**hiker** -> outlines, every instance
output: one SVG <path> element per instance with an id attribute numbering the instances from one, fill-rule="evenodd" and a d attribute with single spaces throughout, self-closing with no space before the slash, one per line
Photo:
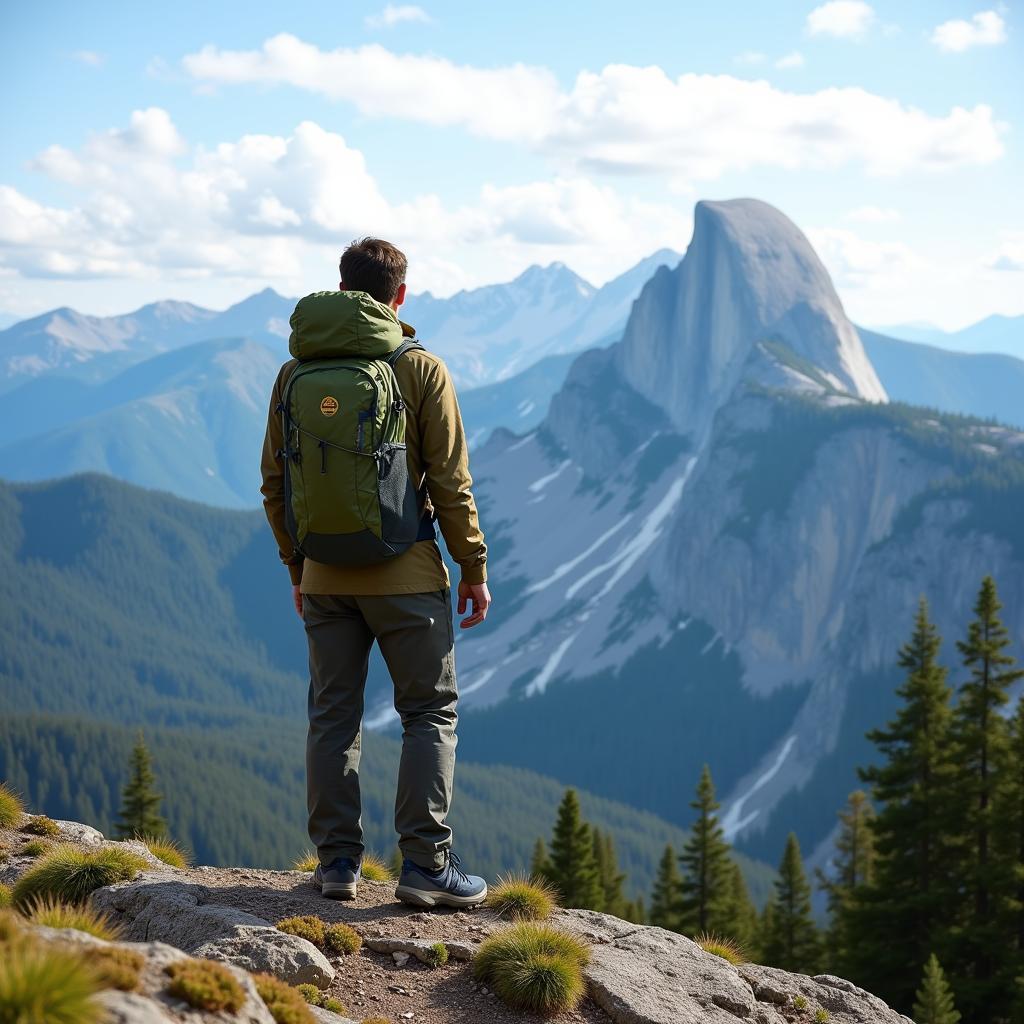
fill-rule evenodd
<path id="1" fill-rule="evenodd" d="M 355 898 L 363 852 L 359 782 L 361 722 L 369 653 L 376 638 L 394 685 L 394 704 L 404 728 L 394 819 L 404 863 L 395 896 L 416 906 L 473 906 L 486 899 L 486 881 L 463 871 L 446 821 L 452 796 L 457 724 L 453 618 L 448 574 L 435 538 L 435 519 L 460 573 L 457 608 L 463 630 L 484 622 L 491 600 L 486 581 L 486 548 L 471 487 L 466 439 L 454 387 L 444 362 L 417 342 L 414 329 L 396 315 L 406 296 L 407 257 L 390 242 L 367 237 L 349 244 L 340 258 L 340 290 L 312 293 L 299 301 L 291 318 L 290 354 L 273 387 L 262 459 L 264 507 L 291 580 L 295 607 L 304 622 L 309 652 L 308 733 L 306 754 L 308 829 L 319 858 L 313 880 L 327 899 Z"/>

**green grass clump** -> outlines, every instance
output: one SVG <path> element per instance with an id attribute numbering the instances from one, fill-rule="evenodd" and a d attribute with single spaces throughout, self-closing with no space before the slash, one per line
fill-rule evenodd
<path id="1" fill-rule="evenodd" d="M 145 836 L 141 840 L 152 855 L 164 863 L 174 868 L 183 869 L 188 868 L 190 859 L 185 849 L 179 844 L 170 838 L 154 836 Z"/>
<path id="2" fill-rule="evenodd" d="M 489 983 L 499 997 L 513 1008 L 546 1015 L 561 1013 L 576 1008 L 585 991 L 582 968 L 589 960 L 589 948 L 574 936 L 548 925 L 522 921 L 485 940 L 474 958 L 473 971 L 478 981 Z"/>
<path id="3" fill-rule="evenodd" d="M 793 1004 L 795 1009 L 802 1011 L 807 1008 L 807 998 L 799 994 L 793 997 Z"/>
<path id="4" fill-rule="evenodd" d="M 41 815 L 31 817 L 29 821 L 23 826 L 22 831 L 36 835 L 50 838 L 54 838 L 60 836 L 60 828 L 53 820 L 46 816 Z"/>
<path id="5" fill-rule="evenodd" d="M 347 1013 L 347 1010 L 340 1000 L 328 996 L 314 985 L 305 982 L 295 987 L 308 1004 L 315 1006 L 340 1014 Z"/>
<path id="6" fill-rule="evenodd" d="M 368 880 L 378 882 L 386 882 L 393 881 L 395 877 L 389 865 L 380 857 L 371 853 L 365 853 L 361 863 L 361 876 Z"/>
<path id="7" fill-rule="evenodd" d="M 10 886 L 0 882 L 0 909 L 10 907 L 12 902 L 12 891 Z"/>
<path id="8" fill-rule="evenodd" d="M 303 938 L 318 946 L 323 946 L 325 938 L 325 923 L 318 917 L 311 915 L 297 916 L 280 920 L 276 925 L 280 931 Z"/>
<path id="9" fill-rule="evenodd" d="M 705 951 L 721 958 L 734 965 L 739 965 L 747 962 L 741 944 L 730 938 L 712 933 L 705 932 L 695 937 L 694 941 Z"/>
<path id="10" fill-rule="evenodd" d="M 0 782 L 0 828 L 13 828 L 17 826 L 24 812 L 24 805 L 19 796 L 5 782 Z"/>
<path id="11" fill-rule="evenodd" d="M 82 850 L 70 844 L 59 844 L 17 880 L 12 893 L 14 906 L 25 908 L 42 898 L 50 897 L 72 903 L 82 903 L 96 889 L 134 878 L 146 865 L 142 858 L 122 848 L 108 847 L 90 850 Z"/>
<path id="12" fill-rule="evenodd" d="M 814 1020 L 819 1024 L 827 1024 L 830 1018 L 829 1012 L 823 1008 L 816 1009 Z"/>
<path id="13" fill-rule="evenodd" d="M 46 839 L 41 838 L 27 841 L 19 851 L 19 855 L 31 857 L 38 857 L 52 849 L 54 844 Z"/>
<path id="14" fill-rule="evenodd" d="M 496 886 L 489 890 L 485 905 L 496 912 L 500 916 L 505 916 L 515 920 L 539 920 L 548 918 L 556 904 L 556 895 L 554 890 L 548 883 L 520 873 L 499 878 Z"/>
<path id="15" fill-rule="evenodd" d="M 355 954 L 362 946 L 362 937 L 350 926 L 343 923 L 337 923 L 327 926 L 324 930 L 322 944 L 328 951 L 338 954 Z"/>
<path id="16" fill-rule="evenodd" d="M 57 929 L 72 929 L 84 932 L 107 941 L 114 941 L 118 936 L 121 930 L 112 923 L 107 915 L 94 910 L 86 904 L 74 904 L 49 896 L 38 898 L 23 910 L 28 920 L 35 924 Z"/>
<path id="17" fill-rule="evenodd" d="M 277 1024 L 316 1024 L 315 1019 L 309 1010 L 302 992 L 272 975 L 261 973 L 252 976 L 258 993 Z"/>
<path id="18" fill-rule="evenodd" d="M 211 960 L 189 959 L 169 964 L 164 971 L 171 979 L 167 987 L 168 994 L 183 1000 L 195 1008 L 212 1012 L 223 1010 L 237 1012 L 245 1002 L 245 993 L 239 982 L 223 964 Z"/>
<path id="19" fill-rule="evenodd" d="M 446 945 L 442 942 L 437 942 L 431 945 L 429 955 L 429 965 L 435 968 L 443 966 L 449 961 L 449 952 Z"/>
<path id="20" fill-rule="evenodd" d="M 98 977 L 103 988 L 113 988 L 123 991 L 135 991 L 138 987 L 142 970 L 145 963 L 145 957 L 137 951 L 119 947 L 111 947 L 88 951 L 89 964 Z"/>
<path id="21" fill-rule="evenodd" d="M 319 863 L 318 855 L 314 851 L 308 850 L 295 860 L 292 866 L 292 870 L 304 872 L 311 872 L 315 870 Z"/>
<path id="22" fill-rule="evenodd" d="M 97 1024 L 105 1015 L 95 997 L 100 987 L 97 977 L 80 958 L 58 948 L 25 941 L 15 941 L 7 945 L 0 960 L 0 1021 L 18 1024 Z"/>

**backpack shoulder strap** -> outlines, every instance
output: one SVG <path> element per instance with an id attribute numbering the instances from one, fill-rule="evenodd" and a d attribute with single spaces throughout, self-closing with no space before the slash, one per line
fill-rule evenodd
<path id="1" fill-rule="evenodd" d="M 393 368 L 398 359 L 406 352 L 412 349 L 418 349 L 423 347 L 419 342 L 411 339 L 405 339 L 386 359 L 387 364 Z"/>

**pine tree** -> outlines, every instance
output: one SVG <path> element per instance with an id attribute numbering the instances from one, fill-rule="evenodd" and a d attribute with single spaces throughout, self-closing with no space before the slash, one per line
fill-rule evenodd
<path id="1" fill-rule="evenodd" d="M 120 818 L 114 825 L 118 838 L 122 839 L 140 836 L 162 836 L 166 834 L 166 823 L 159 814 L 161 795 L 155 791 L 155 776 L 152 768 L 150 755 L 140 731 L 131 756 L 130 778 L 123 790 Z"/>
<path id="2" fill-rule="evenodd" d="M 577 793 L 571 788 L 566 791 L 559 808 L 550 848 L 550 879 L 560 894 L 562 907 L 592 909 L 600 906 L 603 900 L 603 891 L 595 859 L 590 827 L 581 817 Z"/>
<path id="3" fill-rule="evenodd" d="M 683 931 L 689 935 L 717 929 L 716 917 L 726 896 L 729 877 L 730 851 L 715 812 L 720 806 L 716 801 L 714 788 L 709 767 L 705 763 L 697 789 L 697 798 L 689 805 L 699 813 L 679 859 L 683 868 L 682 897 L 680 904 L 681 926 Z"/>
<path id="4" fill-rule="evenodd" d="M 1012 899 L 1008 907 L 1007 938 L 1024 975 L 1024 697 L 1020 697 L 1010 727 L 1009 761 L 1001 807 L 996 819 L 1001 822 L 1001 853 L 1011 867 L 1011 889 Z M 1019 983 L 1021 990 L 1021 1020 L 1024 1021 L 1024 977 Z"/>
<path id="5" fill-rule="evenodd" d="M 913 1017 L 917 1024 L 957 1024 L 961 1016 L 954 1007 L 953 996 L 937 957 L 932 953 L 926 963 L 921 985 L 916 994 L 916 1000 L 913 1007 Z"/>
<path id="6" fill-rule="evenodd" d="M 682 898 L 681 881 L 677 866 L 677 857 L 671 845 L 667 845 L 660 860 L 653 888 L 648 916 L 650 924 L 677 932 L 681 930 L 679 907 Z"/>
<path id="7" fill-rule="evenodd" d="M 538 838 L 534 846 L 529 871 L 530 875 L 535 878 L 541 880 L 550 880 L 551 874 L 551 867 L 546 846 L 542 838 Z"/>
<path id="8" fill-rule="evenodd" d="M 602 833 L 599 829 L 592 828 L 595 859 L 603 892 L 602 905 L 598 909 L 605 913 L 620 917 L 624 916 L 626 900 L 623 891 L 625 874 L 620 871 L 611 833 Z"/>
<path id="9" fill-rule="evenodd" d="M 758 926 L 757 912 L 750 897 L 746 882 L 738 863 L 731 859 L 727 866 L 723 898 L 713 923 L 713 929 L 716 933 L 732 938 L 746 951 L 752 951 L 756 941 Z"/>
<path id="10" fill-rule="evenodd" d="M 1014 890 L 1014 864 L 997 849 L 997 840 L 1006 824 L 997 817 L 1010 776 L 1011 752 L 1009 723 L 1001 712 L 1009 700 L 1008 688 L 1024 675 L 1007 649 L 1011 639 L 999 616 L 1001 606 L 993 579 L 987 575 L 981 585 L 966 639 L 957 645 L 971 676 L 960 687 L 952 725 L 953 746 L 959 770 L 954 789 L 954 804 L 957 808 L 957 867 L 964 892 L 961 926 L 956 932 L 953 957 L 947 961 L 958 997 L 968 1020 L 998 1018 L 1009 1014 L 1010 985 L 1014 971 L 1013 950 L 1004 931 L 1010 912 L 1010 898 Z"/>
<path id="11" fill-rule="evenodd" d="M 816 973 L 820 957 L 820 945 L 818 931 L 812 916 L 810 887 L 805 874 L 797 838 L 791 831 L 788 837 L 775 886 L 770 930 L 766 937 L 765 955 L 768 965 L 790 971 L 808 974 Z"/>
<path id="12" fill-rule="evenodd" d="M 956 890 L 950 867 L 951 798 L 956 767 L 950 746 L 951 691 L 946 681 L 946 669 L 937 662 L 942 639 L 929 618 L 927 601 L 921 598 L 910 640 L 900 649 L 899 662 L 906 679 L 896 692 L 902 703 L 889 725 L 866 733 L 883 757 L 879 764 L 858 770 L 862 780 L 869 783 L 876 814 L 871 824 L 875 853 L 872 881 L 853 892 L 844 915 L 849 972 L 862 985 L 898 1007 L 912 1004 L 914 982 L 932 949 L 943 951 L 942 941 Z"/>
<path id="13" fill-rule="evenodd" d="M 864 791 L 856 790 L 850 794 L 845 810 L 839 812 L 840 829 L 835 846 L 836 854 L 830 876 L 818 868 L 816 875 L 820 888 L 827 894 L 829 919 L 829 927 L 826 939 L 829 952 L 829 969 L 842 974 L 847 968 L 850 946 L 848 917 L 851 904 L 857 891 L 870 884 L 874 875 L 875 850 L 872 827 L 875 816 L 873 808 Z"/>

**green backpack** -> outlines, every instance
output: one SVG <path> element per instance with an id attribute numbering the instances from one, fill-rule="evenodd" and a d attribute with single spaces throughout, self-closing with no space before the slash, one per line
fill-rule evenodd
<path id="1" fill-rule="evenodd" d="M 432 522 L 422 515 L 423 500 L 409 477 L 405 441 L 405 406 L 392 368 L 407 349 L 422 347 L 405 337 L 395 312 L 363 291 L 316 292 L 299 300 L 292 317 L 289 351 L 299 361 L 287 381 L 279 410 L 282 417 L 286 522 L 296 549 L 311 560 L 330 564 L 356 566 L 383 561 L 407 550 L 416 540 L 434 536 Z"/>

